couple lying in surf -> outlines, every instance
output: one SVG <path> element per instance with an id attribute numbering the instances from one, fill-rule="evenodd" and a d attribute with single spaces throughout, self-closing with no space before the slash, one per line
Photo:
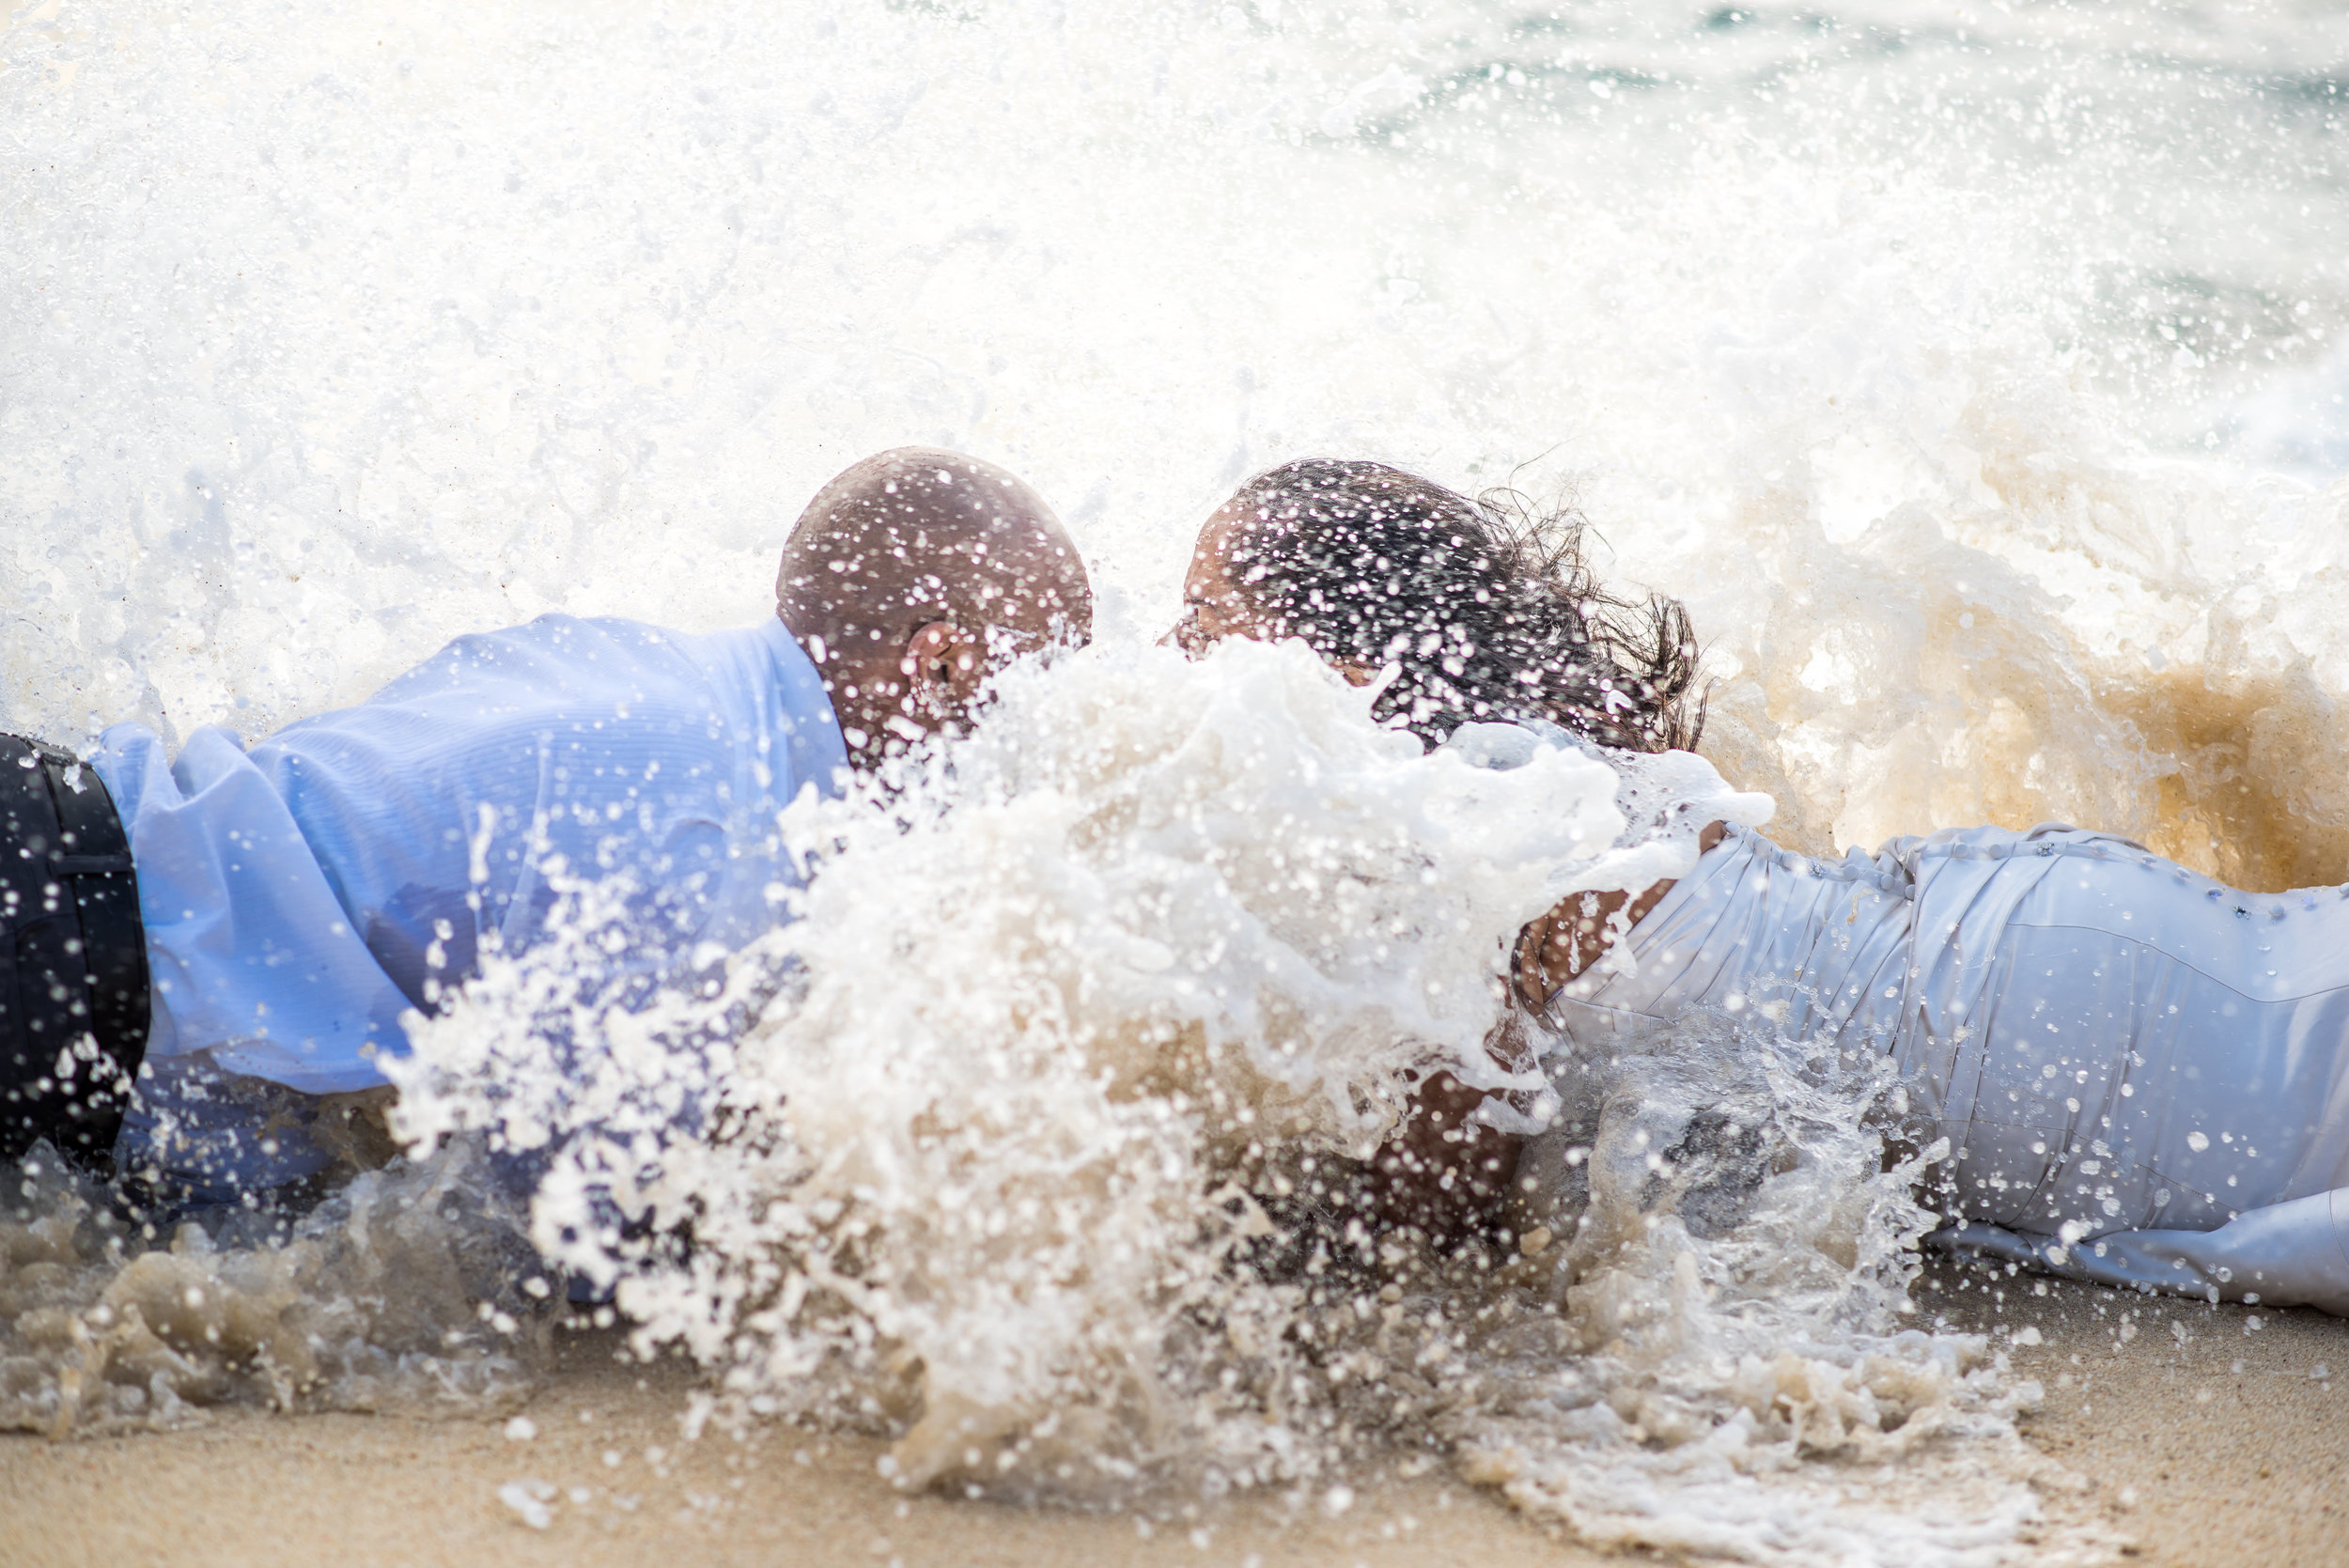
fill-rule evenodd
<path id="1" fill-rule="evenodd" d="M 988 678 L 1012 656 L 1090 636 L 1091 591 L 1076 550 L 1039 496 L 1008 474 L 957 454 L 905 448 L 854 465 L 817 495 L 784 547 L 775 621 L 706 636 L 561 616 L 457 642 L 362 705 L 302 721 L 248 748 L 223 729 L 197 730 L 173 758 L 146 726 L 116 725 L 86 763 L 23 741 L 0 762 L 0 1130 L 12 1156 L 39 1140 L 162 1205 L 299 1199 L 333 1171 L 331 1123 L 385 1082 L 376 1056 L 404 1049 L 401 1015 L 436 1009 L 490 948 L 520 953 L 543 933 L 559 875 L 627 886 L 630 941 L 648 962 L 742 945 L 774 923 L 779 891 L 797 877 L 773 820 L 803 786 L 824 792 L 926 734 L 967 723 Z M 1890 1055 L 1950 1149 L 1942 1167 L 1952 1243 L 2080 1278 L 2349 1312 L 2349 898 L 2339 890 L 2250 896 L 2208 882 L 2122 839 L 2059 827 L 1945 831 L 1823 862 L 1717 823 L 1691 875 L 1633 894 L 1577 895 L 1523 930 L 1507 978 L 1537 1042 L 1560 1063 L 1694 1009 L 1761 1018 L 1795 1037 Z M 1574 530 L 1372 462 L 1297 461 L 1253 478 L 1201 531 L 1174 640 L 1194 653 L 1223 638 L 1299 639 L 1351 682 L 1381 684 L 1374 711 L 1436 745 L 1469 724 L 1521 725 L 1540 743 L 1649 752 L 1694 746 L 1701 722 L 1692 629 L 1677 605 L 1609 597 L 1585 571 Z M 1423 1084 L 1374 1170 L 1379 1214 L 1439 1236 L 1487 1222 L 1542 1156 L 1479 1119 L 1479 1093 L 1441 1074 Z"/>
<path id="2" fill-rule="evenodd" d="M 1636 894 L 1577 895 L 1524 929 L 1517 946 L 1511 987 L 1560 1062 L 1697 1009 L 1755 1017 L 1793 1038 L 1892 1057 L 1928 1133 L 1949 1142 L 1937 1188 L 1947 1246 L 2108 1283 L 2349 1312 L 2349 887 L 2252 895 L 2211 882 L 2123 838 L 2058 825 L 1944 831 L 1827 861 L 1788 852 L 1755 832 L 1713 823 L 1693 874 Z M 1261 474 L 1214 515 L 1199 537 L 1178 638 L 1194 650 L 1221 637 L 1300 638 L 1352 681 L 1389 678 L 1379 706 L 1433 744 L 1471 721 L 1550 725 L 1602 747 L 1642 752 L 1694 747 L 1701 725 L 1692 630 L 1678 605 L 1609 597 L 1585 571 L 1574 530 L 1372 463 L 1307 461 Z M 1439 1076 L 1380 1162 L 1400 1171 L 1390 1191 L 1432 1230 L 1461 1222 L 1506 1192 L 1518 1169 L 1557 1171 L 1473 1118 L 1480 1095 Z M 1618 941 L 1630 962 L 1598 963 Z"/>

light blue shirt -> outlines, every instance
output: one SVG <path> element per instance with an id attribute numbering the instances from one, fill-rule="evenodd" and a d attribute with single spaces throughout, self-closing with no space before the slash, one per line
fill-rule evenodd
<path id="1" fill-rule="evenodd" d="M 155 995 L 146 1080 L 126 1140 L 178 1097 L 189 1126 L 206 1120 L 201 1090 L 174 1091 L 192 1062 L 317 1095 L 383 1084 L 376 1055 L 408 1049 L 397 1020 L 412 1005 L 430 1012 L 488 945 L 521 953 L 540 935 L 563 877 L 608 883 L 625 893 L 633 959 L 657 967 L 707 942 L 735 950 L 780 919 L 779 901 L 800 876 L 779 841 L 775 817 L 803 787 L 837 794 L 847 753 L 817 673 L 782 623 L 696 636 L 622 620 L 550 615 L 510 629 L 459 639 L 362 704 L 298 722 L 249 749 L 224 728 L 199 729 L 169 766 L 154 732 L 130 723 L 108 729 L 92 762 L 120 810 L 134 859 Z M 281 1161 L 241 1177 L 258 1186 L 307 1174 Z"/>

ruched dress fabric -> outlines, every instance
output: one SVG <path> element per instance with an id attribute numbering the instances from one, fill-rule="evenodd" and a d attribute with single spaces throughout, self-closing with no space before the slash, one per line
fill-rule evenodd
<path id="1" fill-rule="evenodd" d="M 137 1099 L 117 1146 L 117 1167 L 167 1164 L 187 1188 L 217 1197 L 286 1184 L 322 1169 L 327 1156 L 286 1128 L 279 1087 L 315 1097 L 383 1085 L 378 1055 L 407 1050 L 399 1017 L 412 1006 L 430 1013 L 488 949 L 522 953 L 542 936 L 562 886 L 607 885 L 627 908 L 630 964 L 652 978 L 709 944 L 730 952 L 776 923 L 784 892 L 800 878 L 778 835 L 776 816 L 803 787 L 837 794 L 847 753 L 817 671 L 781 622 L 696 636 L 622 620 L 548 615 L 518 628 L 459 639 L 362 704 L 297 722 L 248 749 L 224 728 L 197 730 L 171 764 L 153 731 L 128 723 L 108 730 L 91 762 L 115 798 L 132 845 L 153 979 L 153 1026 Z"/>
<path id="2" fill-rule="evenodd" d="M 1704 1006 L 1846 1050 L 1890 1051 L 1913 1102 L 1951 1141 L 1952 1211 L 1940 1243 L 2103 1282 L 2349 1313 L 2349 887 L 2248 895 L 2197 876 L 2125 840 L 2050 824 L 2022 833 L 1988 827 L 1891 841 L 1875 854 L 1815 860 L 1735 829 L 1602 961 L 1553 999 L 1556 1018 L 1585 1049 L 1622 1029 Z"/>

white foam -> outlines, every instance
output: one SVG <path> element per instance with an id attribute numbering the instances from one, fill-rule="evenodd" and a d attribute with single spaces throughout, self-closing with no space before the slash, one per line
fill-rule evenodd
<path id="1" fill-rule="evenodd" d="M 520 1116 L 522 1142 L 560 1151 L 533 1208 L 539 1244 L 616 1289 L 641 1344 L 683 1343 L 722 1377 L 729 1420 L 788 1412 L 899 1428 L 891 1471 L 903 1483 L 1100 1500 L 1144 1485 L 1302 1483 L 1367 1445 L 1435 1436 L 1458 1447 L 1469 1473 L 1603 1539 L 1796 1562 L 1868 1539 L 1916 1562 L 1954 1563 L 2036 1518 L 2010 1416 L 2032 1390 L 2009 1385 L 1981 1340 L 1903 1327 L 1914 1241 L 1933 1221 L 1907 1193 L 1915 1167 L 1883 1172 L 1872 1107 L 1892 1088 L 1882 1063 L 1818 1062 L 1790 1044 L 1710 1023 L 1532 1078 L 1508 1074 L 1484 1048 L 1502 1012 L 1496 979 L 1519 924 L 1569 889 L 1640 886 L 1694 863 L 1694 823 L 1766 815 L 1693 757 L 1647 760 L 1636 787 L 1580 750 L 1527 748 L 1497 759 L 1491 735 L 1425 755 L 1299 645 L 1231 644 L 1195 664 L 1160 648 L 1099 648 L 1014 675 L 978 737 L 835 806 L 805 800 L 786 820 L 819 867 L 793 924 L 710 996 L 626 1017 L 548 1005 L 576 964 L 561 945 L 492 966 L 400 1067 L 408 1127 L 489 1132 Z M 1515 1094 L 1537 1140 L 1519 1231 L 1558 1244 L 1471 1249 L 1448 1265 L 1368 1233 L 1343 1183 L 1392 1128 L 1409 1079 L 1440 1068 Z M 724 1086 L 715 1141 L 669 1140 L 653 1087 L 706 1074 Z M 1900 1465 L 1921 1512 L 1852 1507 L 1818 1463 Z M 707 1036 L 739 999 L 787 970 L 784 994 L 729 1045 Z"/>
<path id="2" fill-rule="evenodd" d="M 1499 975 L 1517 927 L 1566 892 L 1686 870 L 1694 837 L 1626 844 L 1615 772 L 1575 750 L 1546 750 L 1512 771 L 1489 771 L 1372 722 L 1369 703 L 1300 647 L 1237 644 L 1196 665 L 1165 648 L 1096 648 L 1013 678 L 979 736 L 901 780 L 829 807 L 807 796 L 786 821 L 820 867 L 794 924 L 746 958 L 720 996 L 621 1017 L 574 1004 L 556 1032 L 546 1021 L 576 955 L 558 947 L 493 967 L 459 1009 L 417 1030 L 417 1059 L 400 1066 L 403 1130 L 432 1136 L 474 1126 L 515 1146 L 563 1150 L 535 1208 L 541 1245 L 605 1281 L 633 1249 L 612 1247 L 593 1194 L 610 1185 L 630 1216 L 693 1217 L 690 1261 L 620 1274 L 619 1302 L 651 1340 L 681 1339 L 746 1393 L 797 1401 L 828 1363 L 894 1366 L 932 1428 L 952 1420 L 962 1444 L 1026 1440 L 1045 1412 L 1098 1404 L 1127 1418 L 1184 1313 L 1232 1291 L 1232 1311 L 1270 1312 L 1222 1263 L 1261 1220 L 1229 1185 L 1240 1169 L 1367 1156 L 1393 1122 L 1411 1069 L 1538 1093 L 1539 1077 L 1513 1076 L 1482 1048 L 1500 1016 Z M 706 1074 L 721 1085 L 723 1141 L 650 1155 L 677 1103 L 659 1089 Z M 785 971 L 788 991 L 732 1049 L 705 1045 L 696 1027 Z M 1692 814 L 1766 812 L 1689 758 Z M 1102 1461 L 1130 1465 L 1137 1456 L 1096 1435 Z M 592 915 L 574 939 L 592 953 Z"/>
<path id="3" fill-rule="evenodd" d="M 1615 580 L 1689 598 L 1715 674 L 1707 754 L 1738 785 L 1774 796 L 1773 831 L 1799 848 L 1990 819 L 2064 819 L 2136 835 L 2198 867 L 2250 884 L 2330 881 L 2349 871 L 2349 499 L 2320 401 L 2339 389 L 2341 18 L 2155 5 L 1970 12 L 1859 0 L 1831 8 L 822 6 L 664 13 L 523 2 L 18 6 L 0 25 L 0 159 L 12 243 L 0 262 L 0 716 L 12 728 L 82 737 L 131 715 L 249 734 L 362 695 L 445 639 L 546 610 L 623 613 L 699 628 L 765 613 L 773 551 L 797 505 L 831 472 L 871 449 L 918 439 L 975 450 L 1034 479 L 1071 520 L 1097 572 L 1109 640 L 1146 641 L 1168 620 L 1191 527 L 1248 470 L 1303 453 L 1379 456 L 1470 487 L 1516 474 L 1579 494 Z M 1083 1139 L 1206 1158 L 1137 1101 L 1071 1086 L 1066 1157 L 1097 1164 Z M 1368 1112 L 1322 1091 L 1351 1044 L 1292 1070 L 1277 1048 L 1247 1081 L 1326 1139 Z M 1519 1492 L 1602 1531 L 1605 1516 L 1665 1519 L 1694 1481 L 1633 1467 L 1654 1506 L 1549 1481 Z M 1156 932 L 1089 962 L 1156 996 L 1182 948 Z M 1513 869 L 1442 893 L 1491 926 L 1533 891 Z M 1453 1051 L 1483 1002 L 1416 999 L 1413 1028 Z M 24 1409 L 59 1409 L 68 1350 L 32 1352 Z M 956 849 L 1010 881 L 1034 871 L 1017 844 Z M 118 1264 L 57 1262 L 86 1310 Z M 1181 1180 L 1121 1194 L 1136 1214 L 1180 1212 Z M 1418 822 L 1466 857 L 1480 821 Z M 24 1237 L 65 1211 L 57 1191 L 27 1201 Z M 1242 1412 L 1293 1353 L 1266 1348 Z M 1395 976 L 1347 973 L 1394 1006 Z"/>
<path id="4" fill-rule="evenodd" d="M 58 1435 L 196 1424 L 216 1405 L 474 1414 L 518 1398 L 543 1364 L 550 1316 L 521 1284 L 540 1275 L 516 1210 L 504 1200 L 472 1147 L 458 1142 L 430 1158 L 361 1174 L 300 1220 L 278 1221 L 233 1208 L 181 1221 L 163 1233 L 120 1218 L 101 1194 L 71 1177 L 44 1145 L 36 1145 L 0 1215 L 0 1427 Z"/>

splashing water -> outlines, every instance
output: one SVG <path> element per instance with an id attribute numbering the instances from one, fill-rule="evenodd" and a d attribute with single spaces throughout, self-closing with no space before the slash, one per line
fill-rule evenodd
<path id="1" fill-rule="evenodd" d="M 550 1029 L 543 976 L 574 972 L 569 955 L 532 956 L 489 974 L 459 1009 L 426 1027 L 403 1080 L 402 1127 L 422 1136 L 483 1126 L 511 1145 L 567 1144 L 536 1205 L 540 1243 L 604 1281 L 614 1273 L 600 1192 L 647 1234 L 688 1222 L 690 1250 L 619 1280 L 619 1302 L 647 1339 L 678 1338 L 766 1404 L 806 1399 L 830 1369 L 890 1369 L 909 1386 L 878 1408 L 923 1413 L 900 1452 L 907 1475 L 1006 1474 L 1043 1441 L 1047 1480 L 1076 1480 L 1069 1451 L 1128 1475 L 1161 1452 L 1243 1468 L 1300 1440 L 1273 1421 L 1237 1421 L 1220 1408 L 1221 1358 L 1243 1369 L 1251 1408 L 1281 1365 L 1280 1295 L 1231 1262 L 1267 1224 L 1258 1202 L 1330 1187 L 1322 1163 L 1366 1159 L 1395 1120 L 1408 1079 L 1442 1066 L 1481 1086 L 1543 1093 L 1537 1075 L 1508 1073 L 1482 1047 L 1500 1016 L 1497 975 L 1517 926 L 1570 890 L 1651 880 L 1693 864 L 1695 829 L 1719 815 L 1765 815 L 1767 801 L 1711 789 L 1661 806 L 1667 831 L 1621 846 L 1616 773 L 1575 751 L 1548 751 L 1512 771 L 1488 771 L 1369 722 L 1369 702 L 1298 648 L 1239 645 L 1194 667 L 1170 649 L 1095 649 L 1012 682 L 975 739 L 842 805 L 796 807 L 790 831 L 822 864 L 792 924 L 682 1010 L 711 1019 L 786 971 L 787 991 L 707 1068 L 682 1073 L 660 1042 L 708 1038 L 687 1016 L 583 1014 Z M 708 1140 L 665 1140 L 675 1104 L 604 1085 L 672 1086 L 700 1079 L 716 1086 Z M 1190 1376 L 1194 1391 L 1149 1390 L 1177 1324 L 1229 1320 Z M 586 1030 L 611 1045 L 576 1053 L 549 1045 Z"/>
<path id="2" fill-rule="evenodd" d="M 54 1 L 0 18 L 0 173 L 12 219 L 0 299 L 0 722 L 70 741 L 119 716 L 258 733 L 366 691 L 453 635 L 556 609 L 703 629 L 759 617 L 787 517 L 841 463 L 909 439 L 972 449 L 1029 475 L 1069 519 L 1103 589 L 1105 644 L 1157 635 L 1194 524 L 1251 468 L 1316 452 L 1577 498 L 1611 579 L 1688 599 L 1716 678 L 1707 756 L 1779 803 L 1772 834 L 1809 851 L 1979 820 L 2111 829 L 2245 886 L 2331 881 L 2349 869 L 2349 526 L 2344 526 L 2343 17 L 2318 6 L 1815 7 L 817 4 L 773 8 Z M 1151 685 L 1097 721 L 1139 749 L 1094 755 L 1063 734 L 1029 763 L 976 753 L 911 793 L 906 847 L 873 800 L 822 819 L 806 921 L 706 996 L 616 1017 L 583 1005 L 555 955 L 443 1021 L 407 1112 L 434 1135 L 478 1123 L 490 1168 L 575 1172 L 542 1193 L 531 1234 L 706 1358 L 739 1402 L 911 1428 L 907 1474 L 1079 1495 L 1148 1472 L 1303 1477 L 1359 1439 L 1451 1442 L 1480 1474 L 1595 1537 L 1798 1560 L 1992 1560 L 2017 1551 L 2021 1494 L 1937 1469 L 1937 1452 L 1992 1454 L 2006 1389 L 1979 1344 L 1900 1329 L 1898 1240 L 1919 1222 L 1860 1124 L 1878 1089 L 1718 1031 L 1662 1040 L 1551 1092 L 1583 1116 L 1589 1226 L 1481 1269 L 1346 1256 L 1340 1219 L 1320 1274 L 1273 1243 L 1378 1126 L 1394 1070 L 1477 1055 L 1495 933 L 1548 876 L 1423 810 L 1446 885 L 1375 906 L 1428 921 L 1394 968 L 1320 933 L 1364 891 L 1187 862 L 1112 810 L 1113 779 L 1140 787 L 1168 695 Z M 509 1355 L 477 1315 L 489 1283 L 367 1261 L 427 1254 L 439 1165 L 365 1177 L 284 1247 L 126 1235 L 49 1172 L 3 1216 L 9 1419 L 39 1428 L 184 1417 L 205 1398 L 373 1403 Z M 1385 875 L 1399 851 L 1264 761 L 1197 807 L 1251 857 L 1336 843 Z M 585 1032 L 614 1050 L 605 1105 L 520 1074 L 493 1102 L 467 1077 Z M 138 1297 L 140 1330 L 91 1317 L 135 1270 L 255 1304 L 238 1324 Z M 1194 958 L 1270 1000 L 1252 1017 L 1174 987 Z M 718 1142 L 614 1146 L 661 1106 L 704 1117 Z M 691 1218 L 692 1241 L 596 1234 L 626 1207 Z M 443 1281 L 377 1321 L 372 1271 Z M 1330 719 L 1361 784 L 1380 743 Z M 1093 1425 L 1038 1436 L 1048 1389 Z M 1247 915 L 1252 939 L 1206 959 L 1217 922 Z M 1146 891 L 1198 924 L 1118 909 Z M 1678 1148 L 1720 1180 L 1647 1170 Z M 1875 1514 L 1840 1495 L 1866 1467 Z"/>
<path id="3" fill-rule="evenodd" d="M 476 1150 L 455 1143 L 430 1157 L 361 1174 L 297 1221 L 235 1209 L 182 1219 L 165 1234 L 121 1215 L 39 1145 L 13 1175 L 11 1199 L 0 1215 L 0 1428 L 65 1435 L 201 1422 L 209 1406 L 257 1404 L 272 1408 L 478 1412 L 522 1394 L 544 1358 L 552 1287 L 524 1234 L 522 1216 L 490 1184 Z"/>
<path id="4" fill-rule="evenodd" d="M 492 967 L 400 1068 L 406 1130 L 559 1150 L 533 1204 L 538 1245 L 616 1291 L 641 1345 L 680 1342 L 719 1375 L 727 1420 L 787 1413 L 890 1430 L 903 1483 L 1096 1502 L 1154 1488 L 1304 1483 L 1393 1444 L 1453 1446 L 1471 1475 L 1598 1538 L 1793 1562 L 1863 1538 L 1935 1563 L 2003 1541 L 2033 1513 L 2010 1418 L 2033 1390 L 2009 1385 L 1978 1339 L 1900 1328 L 1916 1238 L 1932 1225 L 1865 1119 L 1892 1088 L 1880 1065 L 1826 1061 L 1718 1019 L 1543 1075 L 1511 1074 L 1484 1049 L 1502 1012 L 1494 977 L 1521 922 L 1576 888 L 1641 886 L 1690 865 L 1699 825 L 1767 814 L 1687 763 L 1659 758 L 1639 789 L 1574 750 L 1493 772 L 1372 724 L 1369 703 L 1298 647 L 1235 644 L 1194 665 L 1165 650 L 1096 649 L 1013 677 L 979 736 L 838 805 L 803 801 L 786 820 L 818 867 L 797 923 L 699 994 L 626 1015 L 568 1001 L 576 956 L 552 948 Z M 1512 1228 L 1444 1258 L 1374 1224 L 1350 1180 L 1393 1126 L 1410 1078 L 1441 1068 L 1510 1095 L 1518 1129 L 1541 1128 Z M 1956 1490 L 1904 1474 L 1945 1516 L 1848 1508 L 1821 1458 L 1969 1476 Z M 678 1084 L 706 1085 L 708 1139 L 670 1137 Z M 746 1024 L 721 1022 L 782 975 L 781 994 Z M 583 910 L 570 939 L 592 950 L 598 923 Z"/>
<path id="5" fill-rule="evenodd" d="M 1938 7 L 1207 8 L 824 5 L 688 15 L 595 6 L 243 6 L 191 22 L 175 5 L 61 3 L 16 9 L 0 42 L 21 243 L 9 251 L 0 586 L 23 616 L 0 642 L 0 711 L 13 726 L 70 739 L 121 715 L 260 731 L 366 691 L 453 635 L 556 608 L 706 628 L 758 615 L 782 526 L 828 472 L 882 444 L 922 439 L 1002 458 L 1059 502 L 1104 580 L 1113 625 L 1154 629 L 1196 521 L 1249 469 L 1311 451 L 1387 458 L 1467 486 L 1504 479 L 1579 494 L 1616 575 L 1688 598 L 1720 684 L 1711 753 L 1780 800 L 1779 831 L 1807 851 L 1959 822 L 2062 819 L 2133 834 L 2201 869 L 2257 887 L 2334 879 L 2349 868 L 2349 800 L 2335 784 L 2349 667 L 2341 386 L 2343 20 L 2308 8 L 2041 7 L 1952 17 Z"/>
<path id="6" fill-rule="evenodd" d="M 1554 1065 L 1562 1113 L 1521 1161 L 1523 1223 L 1573 1239 L 1537 1278 L 1539 1295 L 1562 1306 L 1553 1347 L 1537 1335 L 1504 1350 L 1494 1397 L 1452 1419 L 1466 1472 L 1530 1508 L 1563 1514 L 1586 1540 L 1771 1562 L 2007 1561 L 2037 1510 L 2023 1483 L 2046 1469 L 2016 1439 L 2011 1419 L 2040 1397 L 2036 1386 L 2013 1380 L 1981 1337 L 1908 1327 L 1915 1241 L 1937 1223 L 1910 1191 L 1927 1155 L 1890 1165 L 1880 1157 L 1900 1098 L 1882 1059 L 1849 1057 L 1774 1035 L 1761 1021 L 1711 1015 L 1611 1045 L 1604 1059 L 1566 1053 Z M 2096 1541 L 2058 1538 L 2042 1560 L 2098 1556 Z"/>

